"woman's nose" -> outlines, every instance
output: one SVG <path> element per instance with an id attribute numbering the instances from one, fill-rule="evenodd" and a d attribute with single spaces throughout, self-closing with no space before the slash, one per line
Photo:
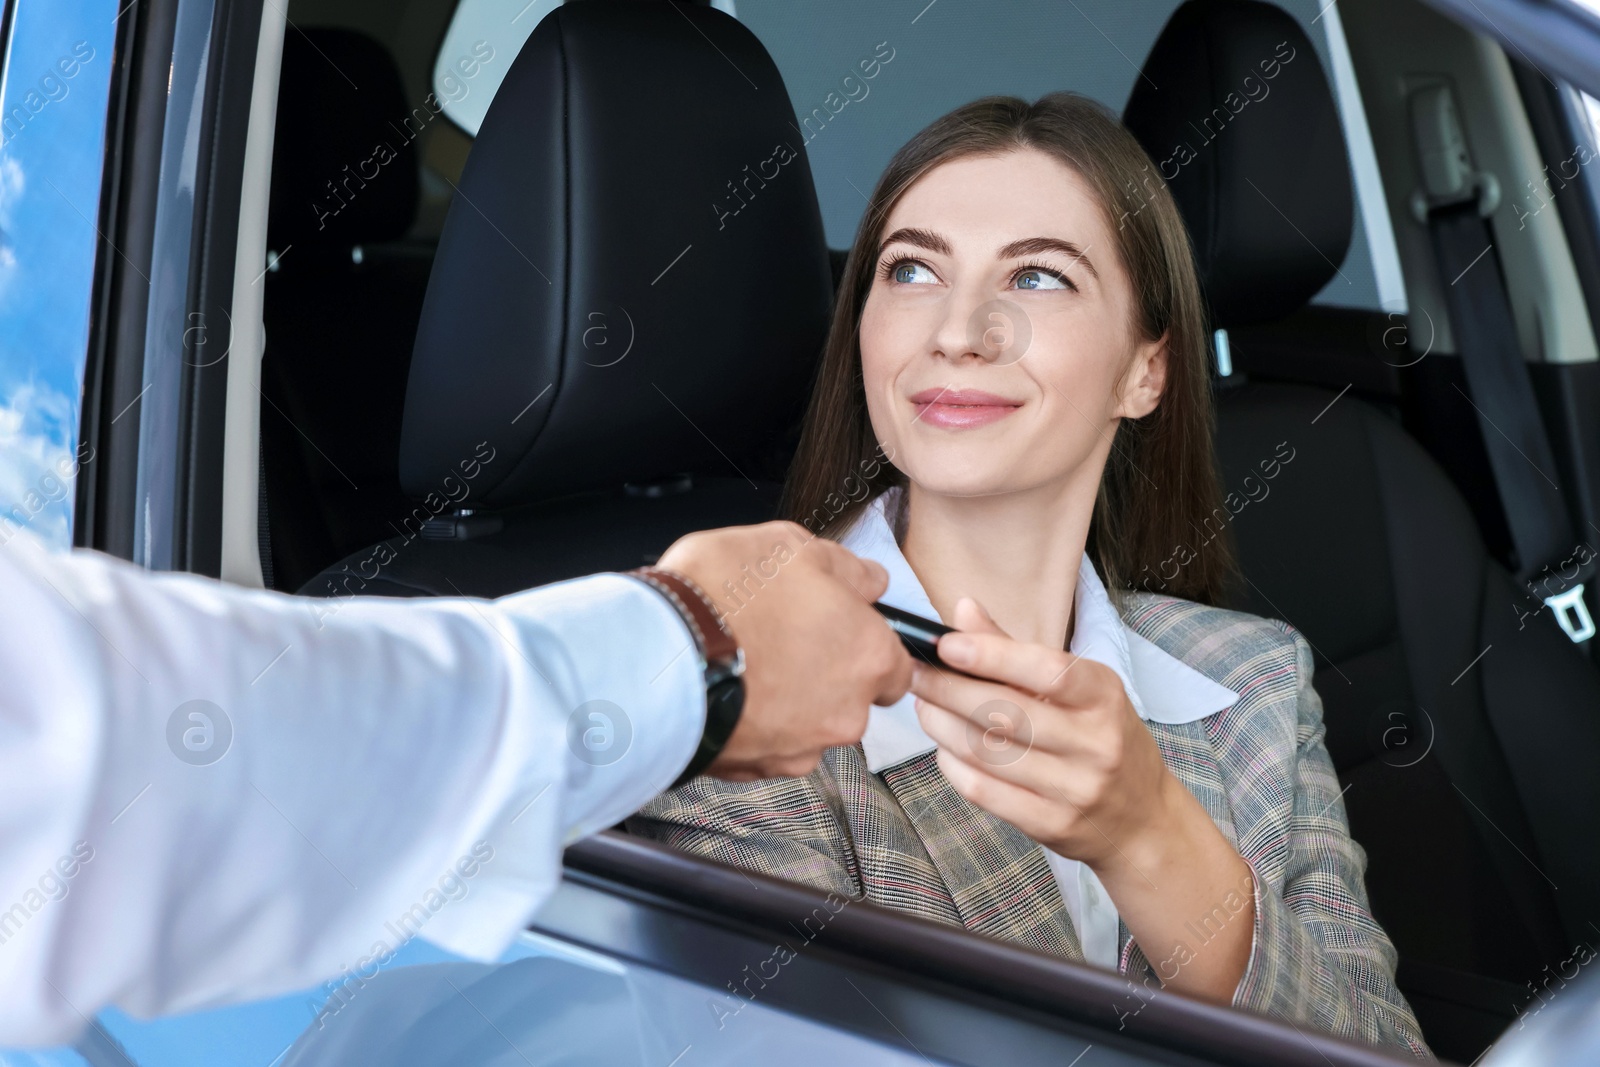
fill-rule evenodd
<path id="1" fill-rule="evenodd" d="M 1025 311 L 1017 302 L 1001 297 L 974 295 L 963 299 L 952 293 L 935 339 L 936 354 L 953 359 L 976 358 L 995 365 L 1013 364 L 1025 355 L 1031 343 L 1032 331 L 1031 322 Z"/>

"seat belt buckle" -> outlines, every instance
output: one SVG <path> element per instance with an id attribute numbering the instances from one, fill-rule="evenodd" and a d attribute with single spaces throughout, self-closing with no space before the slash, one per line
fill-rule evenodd
<path id="1" fill-rule="evenodd" d="M 1475 200 L 1479 216 L 1488 219 L 1501 203 L 1501 185 L 1493 173 L 1476 170 L 1470 156 L 1451 87 L 1445 82 L 1430 79 L 1411 91 L 1409 100 L 1412 131 L 1423 187 L 1413 191 L 1410 204 L 1413 216 L 1422 226 L 1428 226 L 1431 211 Z"/>
<path id="2" fill-rule="evenodd" d="M 1584 584 L 1580 582 L 1559 594 L 1543 598 L 1544 604 L 1550 608 L 1556 621 L 1572 642 L 1581 643 L 1596 635 L 1596 626 L 1583 598 Z"/>

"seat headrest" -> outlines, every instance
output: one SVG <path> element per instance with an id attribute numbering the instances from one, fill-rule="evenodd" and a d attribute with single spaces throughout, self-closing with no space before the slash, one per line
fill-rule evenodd
<path id="1" fill-rule="evenodd" d="M 1148 56 L 1125 110 L 1124 122 L 1147 151 L 1170 188 L 1188 225 L 1215 327 L 1229 328 L 1282 317 L 1306 303 L 1337 271 L 1349 246 L 1353 220 L 1352 180 L 1338 110 L 1314 47 L 1295 19 L 1276 6 L 1256 0 L 1190 0 L 1175 11 Z"/>
<path id="2" fill-rule="evenodd" d="M 427 292 L 410 370 L 400 458 L 402 484 L 414 497 L 434 493 L 487 443 L 495 457 L 478 475 L 474 504 L 497 508 L 667 475 L 740 471 L 799 419 L 827 327 L 832 294 L 825 238 L 808 162 L 784 84 L 760 42 L 736 20 L 714 9 L 653 0 L 566 4 L 545 16 L 516 57 L 486 114 L 448 214 Z"/>
<path id="3" fill-rule="evenodd" d="M 269 247 L 281 251 L 291 245 L 347 246 L 393 240 L 405 234 L 417 212 L 420 188 L 414 138 L 436 115 L 425 103 L 413 109 L 407 102 L 400 71 L 391 55 L 376 41 L 353 30 L 315 27 L 290 31 L 285 38 L 276 122 L 270 198 Z"/>

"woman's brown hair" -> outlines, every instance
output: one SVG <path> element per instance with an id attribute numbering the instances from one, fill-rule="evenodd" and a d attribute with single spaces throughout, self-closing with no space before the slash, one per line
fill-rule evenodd
<path id="1" fill-rule="evenodd" d="M 865 402 L 858 332 L 887 216 L 908 188 L 937 165 L 959 158 L 1030 148 L 1045 152 L 1074 170 L 1091 187 L 1117 239 L 1118 253 L 1133 287 L 1135 327 L 1146 341 L 1166 337 L 1168 367 L 1165 389 L 1156 410 L 1139 419 L 1123 419 L 1113 440 L 1091 520 L 1087 549 L 1108 589 L 1147 589 L 1214 604 L 1222 599 L 1234 567 L 1229 522 L 1216 475 L 1205 311 L 1187 230 L 1170 193 L 1137 141 L 1104 106 L 1073 93 L 1049 93 L 1032 105 L 1017 97 L 987 97 L 962 106 L 930 124 L 895 154 L 873 191 L 840 281 L 832 323 L 785 493 L 784 514 L 818 534 L 838 538 L 873 495 L 906 482 L 874 437 Z"/>

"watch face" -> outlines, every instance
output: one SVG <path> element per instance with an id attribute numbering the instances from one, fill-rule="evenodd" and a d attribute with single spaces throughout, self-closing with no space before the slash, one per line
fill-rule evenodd
<path id="1" fill-rule="evenodd" d="M 736 720 L 742 710 L 745 693 L 742 678 L 735 676 L 729 676 L 713 682 L 707 689 L 708 721 L 725 717 Z"/>

